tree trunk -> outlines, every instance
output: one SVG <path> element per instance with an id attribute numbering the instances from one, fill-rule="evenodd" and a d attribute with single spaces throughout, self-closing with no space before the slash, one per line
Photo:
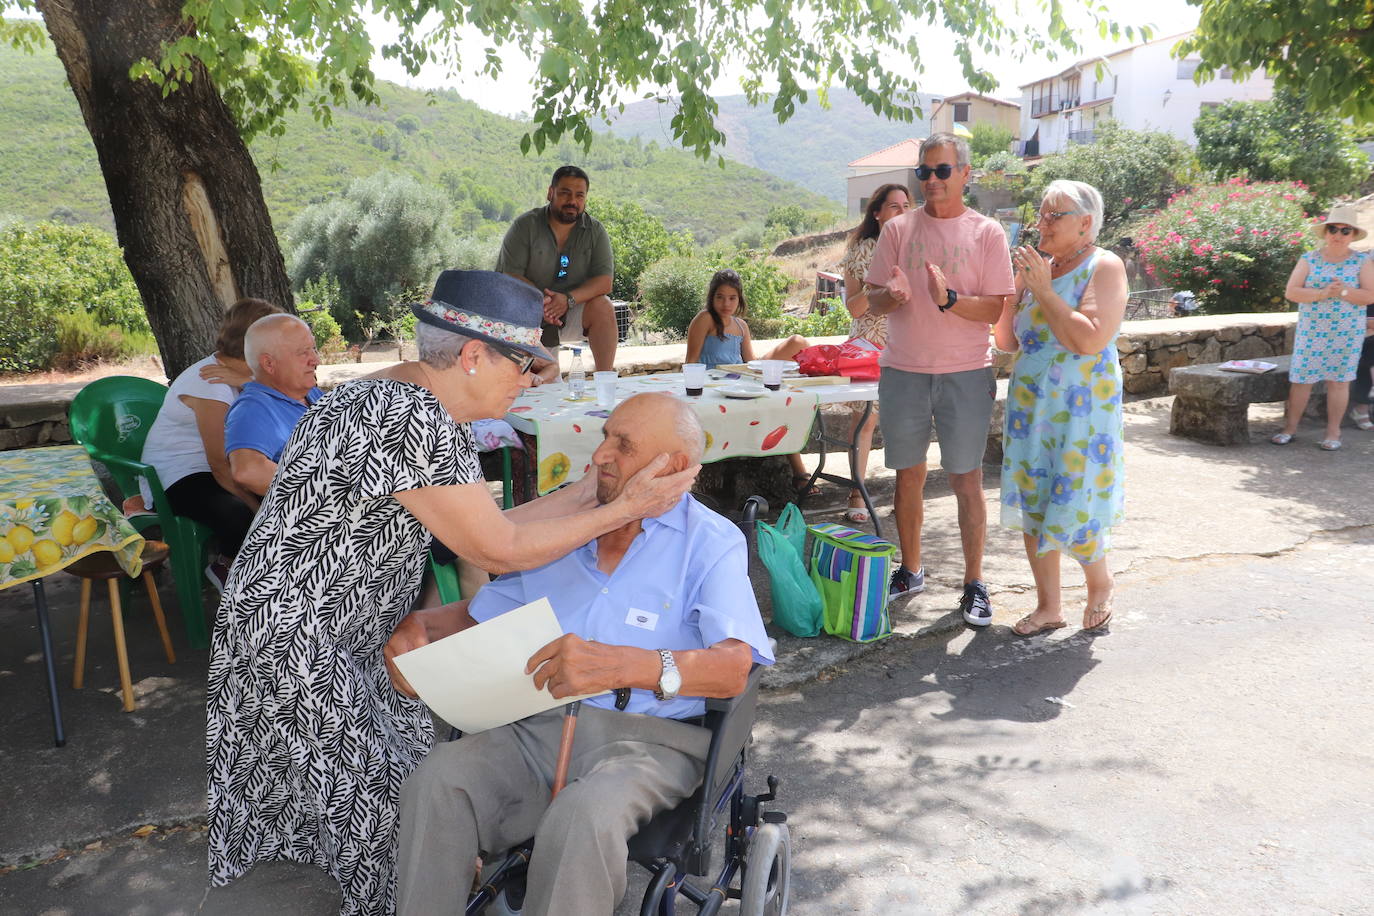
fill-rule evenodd
<path id="1" fill-rule="evenodd" d="M 259 173 L 226 105 L 203 68 L 164 99 L 159 86 L 129 78 L 130 67 L 142 58 L 159 59 L 163 41 L 171 41 L 191 27 L 181 20 L 179 0 L 37 0 L 97 151 L 125 259 L 140 292 L 169 377 L 212 352 L 225 306 L 241 296 L 259 297 L 292 309 L 290 282 L 262 193 Z"/>

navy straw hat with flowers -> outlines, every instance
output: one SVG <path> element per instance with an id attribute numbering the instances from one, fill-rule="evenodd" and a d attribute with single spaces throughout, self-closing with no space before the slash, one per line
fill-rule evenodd
<path id="1" fill-rule="evenodd" d="M 432 326 L 471 337 L 547 360 L 554 358 L 540 343 L 543 295 L 529 284 L 503 273 L 488 271 L 444 270 L 438 278 L 431 296 L 426 302 L 413 304 L 411 308 L 417 319 Z"/>

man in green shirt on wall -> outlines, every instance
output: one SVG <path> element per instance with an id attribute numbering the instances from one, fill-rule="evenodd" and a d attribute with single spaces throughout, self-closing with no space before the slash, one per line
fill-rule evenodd
<path id="1" fill-rule="evenodd" d="M 609 237 L 602 224 L 585 212 L 589 178 L 581 168 L 567 164 L 555 170 L 547 194 L 547 206 L 534 208 L 514 219 L 503 240 L 495 269 L 527 282 L 544 292 L 543 344 L 554 349 L 561 341 L 588 340 L 597 371 L 613 370 L 618 336 L 613 305 L 609 299 L 613 278 L 613 257 Z"/>

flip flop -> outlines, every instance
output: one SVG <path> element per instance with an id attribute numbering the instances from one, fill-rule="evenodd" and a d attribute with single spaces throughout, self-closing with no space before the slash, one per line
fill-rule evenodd
<path id="1" fill-rule="evenodd" d="M 1054 621 L 1042 624 L 1034 629 L 1029 629 L 1025 626 L 1032 618 L 1034 614 L 1028 614 L 1013 625 L 1012 630 L 1018 636 L 1026 638 L 1066 627 L 1067 623 L 1063 621 Z"/>
<path id="2" fill-rule="evenodd" d="M 1321 449 L 1328 451 L 1334 451 L 1340 449 L 1342 446 L 1341 440 L 1337 439 L 1324 439 L 1319 444 Z"/>
<path id="3" fill-rule="evenodd" d="M 1270 439 L 1271 443 L 1277 445 L 1285 445 L 1290 443 L 1294 438 L 1292 434 L 1280 432 L 1273 435 Z"/>
<path id="4" fill-rule="evenodd" d="M 1105 612 L 1105 616 L 1095 625 L 1090 627 L 1085 624 L 1081 630 L 1088 632 L 1105 632 L 1112 618 L 1114 598 L 1109 597 L 1106 601 L 1102 602 L 1097 605 L 1085 608 L 1084 615 L 1085 620 L 1090 616 Z"/>

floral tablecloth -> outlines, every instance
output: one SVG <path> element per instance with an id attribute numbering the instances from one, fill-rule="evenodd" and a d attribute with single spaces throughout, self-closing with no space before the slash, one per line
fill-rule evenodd
<path id="1" fill-rule="evenodd" d="M 132 577 L 141 573 L 143 539 L 104 493 L 84 449 L 79 445 L 0 452 L 0 589 L 54 573 L 82 557 L 98 551 L 113 551 L 121 567 Z"/>
<path id="2" fill-rule="evenodd" d="M 800 451 L 807 441 L 816 414 L 817 396 L 805 389 L 784 387 L 779 392 L 768 392 L 754 382 L 733 377 L 715 377 L 707 380 L 703 396 L 685 398 L 681 373 L 666 373 L 657 375 L 622 377 L 617 382 L 617 403 L 637 393 L 653 391 L 672 393 L 692 403 L 706 434 L 705 463 L 735 457 L 787 454 Z M 597 406 L 592 383 L 588 378 L 587 394 L 579 400 L 569 400 L 565 383 L 525 390 L 505 417 L 515 428 L 537 437 L 537 490 L 541 495 L 586 472 L 591 466 L 592 454 L 602 440 L 601 428 L 610 411 Z M 749 400 L 725 398 L 717 389 L 737 385 L 753 386 L 765 396 Z"/>

